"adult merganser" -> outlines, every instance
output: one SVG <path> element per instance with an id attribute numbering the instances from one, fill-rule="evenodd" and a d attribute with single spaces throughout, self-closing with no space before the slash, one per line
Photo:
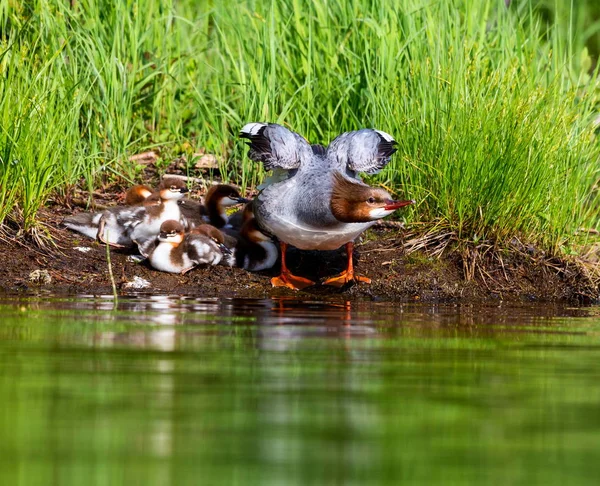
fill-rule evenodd
<path id="1" fill-rule="evenodd" d="M 183 218 L 177 201 L 182 198 L 188 190 L 184 182 L 180 179 L 167 177 L 161 181 L 157 191 L 160 199 L 158 205 L 153 201 L 151 196 L 147 198 L 143 205 L 135 207 L 123 206 L 112 208 L 103 212 L 99 222 L 97 236 L 100 241 L 115 247 L 129 247 L 135 244 L 143 245 L 155 239 L 159 232 L 161 224 L 167 220 L 174 220 L 178 221 Z"/>
<path id="2" fill-rule="evenodd" d="M 371 282 L 368 278 L 355 275 L 352 263 L 353 243 L 358 236 L 378 220 L 415 201 L 394 201 L 386 190 L 369 187 L 358 179 L 357 173 L 375 174 L 385 166 L 394 152 L 396 143 L 391 135 L 375 129 L 364 129 L 339 135 L 326 149 L 319 145 L 312 146 L 300 135 L 276 124 L 250 123 L 242 128 L 240 136 L 249 139 L 249 159 L 262 162 L 266 170 L 273 170 L 273 175 L 264 182 L 262 190 L 255 199 L 254 213 L 260 227 L 275 235 L 280 241 L 282 258 L 281 275 L 270 280 L 274 286 L 284 286 L 294 289 L 301 289 L 313 284 L 310 280 L 293 275 L 287 268 L 285 257 L 288 244 L 307 250 L 334 250 L 345 244 L 348 258 L 346 270 L 339 275 L 326 280 L 324 284 L 340 286 L 352 281 Z"/>
<path id="3" fill-rule="evenodd" d="M 157 244 L 148 256 L 149 263 L 154 268 L 161 271 L 173 273 L 185 273 L 199 265 L 215 265 L 219 263 L 223 256 L 217 244 L 211 238 L 197 234 L 185 234 L 185 229 L 179 221 L 169 220 L 161 223 Z"/>

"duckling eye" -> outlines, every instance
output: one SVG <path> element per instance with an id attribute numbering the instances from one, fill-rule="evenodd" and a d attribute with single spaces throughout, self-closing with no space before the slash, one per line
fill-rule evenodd
<path id="1" fill-rule="evenodd" d="M 170 189 L 171 191 L 175 191 L 179 189 L 175 186 L 171 186 Z"/>
<path id="2" fill-rule="evenodd" d="M 370 204 L 374 204 L 376 200 L 375 199 L 374 197 L 369 197 L 367 201 Z"/>

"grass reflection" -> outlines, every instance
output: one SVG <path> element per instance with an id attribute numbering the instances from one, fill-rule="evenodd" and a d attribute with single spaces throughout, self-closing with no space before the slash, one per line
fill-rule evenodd
<path id="1" fill-rule="evenodd" d="M 586 310 L 435 307 L 357 302 L 305 302 L 286 300 L 204 302 L 196 299 L 142 298 L 120 301 L 117 313 L 95 308 L 103 300 L 90 298 L 78 302 L 3 300 L 0 312 L 0 473 L 1 484 L 111 484 L 127 482 L 150 484 L 297 484 L 500 483 L 588 484 L 600 472 L 595 459 L 600 442 L 598 332 L 600 321 Z"/>

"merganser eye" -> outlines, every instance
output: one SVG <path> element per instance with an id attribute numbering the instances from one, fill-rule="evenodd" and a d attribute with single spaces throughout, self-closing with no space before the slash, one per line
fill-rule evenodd
<path id="1" fill-rule="evenodd" d="M 171 186 L 170 189 L 171 191 L 175 191 L 180 189 L 176 186 Z"/>
<path id="2" fill-rule="evenodd" d="M 371 204 L 375 203 L 375 198 L 373 197 L 369 197 L 367 201 L 367 202 Z"/>

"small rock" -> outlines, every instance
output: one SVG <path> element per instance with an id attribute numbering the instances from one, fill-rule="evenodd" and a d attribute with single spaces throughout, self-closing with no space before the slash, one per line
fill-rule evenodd
<path id="1" fill-rule="evenodd" d="M 147 151 L 147 152 L 136 154 L 129 157 L 129 161 L 136 162 L 140 164 L 148 164 L 155 163 L 158 158 L 158 154 L 153 151 Z"/>
<path id="2" fill-rule="evenodd" d="M 126 282 L 123 286 L 123 288 L 134 289 L 141 289 L 150 287 L 150 282 L 138 276 L 134 276 L 132 281 Z"/>
<path id="3" fill-rule="evenodd" d="M 130 255 L 125 259 L 129 262 L 134 263 L 139 263 L 145 260 L 145 259 L 146 258 L 141 255 Z"/>
<path id="4" fill-rule="evenodd" d="M 204 154 L 198 153 L 194 155 L 195 165 L 194 165 L 196 169 L 201 169 L 218 168 L 218 160 L 216 156 L 212 154 Z"/>
<path id="5" fill-rule="evenodd" d="M 46 270 L 40 270 L 38 269 L 33 271 L 29 275 L 29 280 L 32 284 L 41 285 L 47 285 L 51 283 L 52 279 L 48 271 Z"/>

